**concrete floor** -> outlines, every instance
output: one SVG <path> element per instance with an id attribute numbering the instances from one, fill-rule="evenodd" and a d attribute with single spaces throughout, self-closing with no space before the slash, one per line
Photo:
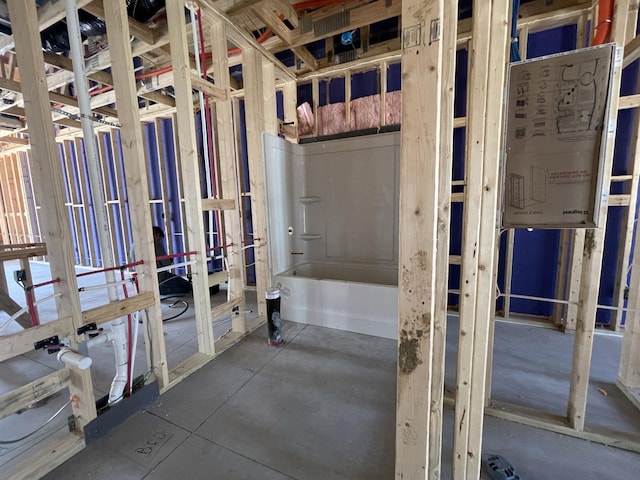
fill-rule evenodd
<path id="1" fill-rule="evenodd" d="M 45 479 L 95 479 L 257 479 L 393 479 L 394 471 L 396 341 L 300 324 L 285 323 L 286 344 L 281 348 L 267 347 L 265 326 L 181 383 L 101 439 L 52 472 Z M 486 416 L 484 435 L 484 452 L 505 455 L 523 479 L 634 479 L 640 455 Z M 496 327 L 493 398 L 564 415 L 567 396 L 573 337 L 554 330 L 497 322 Z M 619 336 L 596 335 L 586 425 L 599 425 L 621 431 L 640 433 L 640 415 L 614 388 L 621 340 Z M 39 424 L 65 403 L 62 394 L 44 406 L 0 420 L 0 440 L 22 434 L 25 424 Z M 36 362 L 29 353 L 8 368 L 5 361 L 0 370 L 0 395 L 20 375 L 25 383 L 32 377 L 49 373 L 52 367 L 39 357 Z M 166 339 L 173 352 L 196 348 L 192 335 L 193 321 L 185 315 L 184 320 L 168 322 Z M 446 408 L 444 421 L 443 478 L 451 478 L 453 410 Z M 457 318 L 451 316 L 447 354 L 447 389 L 452 390 L 455 383 L 455 370 Z M 56 421 L 32 442 L 64 431 L 65 420 Z M 0 465 L 12 456 L 12 449 L 0 450 Z"/>

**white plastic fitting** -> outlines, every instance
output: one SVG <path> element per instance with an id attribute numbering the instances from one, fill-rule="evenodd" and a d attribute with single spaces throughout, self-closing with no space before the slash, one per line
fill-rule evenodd
<path id="1" fill-rule="evenodd" d="M 68 366 L 77 368 L 81 370 L 85 370 L 90 367 L 92 363 L 92 358 L 83 356 L 73 351 L 69 347 L 64 347 L 58 352 L 57 357 L 58 361 Z"/>

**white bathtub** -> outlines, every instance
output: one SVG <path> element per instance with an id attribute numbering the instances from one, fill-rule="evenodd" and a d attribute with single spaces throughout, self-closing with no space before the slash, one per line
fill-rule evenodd
<path id="1" fill-rule="evenodd" d="M 397 339 L 397 269 L 393 268 L 322 264 L 301 264 L 291 270 L 274 277 L 274 285 L 281 288 L 281 316 L 287 320 L 388 338 Z"/>

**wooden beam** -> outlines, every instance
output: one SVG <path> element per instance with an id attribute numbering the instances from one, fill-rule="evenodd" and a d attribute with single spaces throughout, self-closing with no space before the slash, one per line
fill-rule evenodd
<path id="1" fill-rule="evenodd" d="M 398 310 L 399 319 L 396 424 L 396 478 L 424 479 L 432 467 L 437 471 L 438 465 L 428 465 L 432 451 L 429 444 L 432 378 L 432 367 L 443 359 L 433 359 L 432 353 L 435 317 L 442 313 L 435 310 L 436 278 L 440 274 L 436 260 L 441 162 L 447 161 L 441 150 L 442 95 L 443 71 L 455 57 L 445 57 L 440 33 L 449 28 L 455 28 L 447 17 L 443 25 L 444 1 L 406 0 L 401 3 L 403 40 L 402 72 L 403 80 L 401 150 L 400 156 L 399 269 Z M 399 2 L 392 3 L 399 9 Z"/>
<path id="2" fill-rule="evenodd" d="M 279 17 L 279 12 L 274 10 L 274 5 L 265 2 L 261 2 L 251 7 L 256 16 L 262 20 L 265 24 L 268 27 L 280 38 L 288 44 L 290 43 L 291 31 Z"/>
<path id="3" fill-rule="evenodd" d="M 190 68 L 184 12 L 184 2 L 180 0 L 167 0 L 166 8 L 169 30 L 176 98 L 176 110 L 177 125 L 174 125 L 180 140 L 179 144 L 182 178 L 193 180 L 200 178 L 200 171 L 195 128 L 195 119 L 193 111 L 191 66 Z M 194 304 L 196 319 L 197 338 L 200 352 L 209 355 L 215 354 L 213 331 L 210 315 L 211 306 L 207 280 L 208 274 L 204 224 L 201 206 L 202 195 L 200 182 L 196 182 L 184 190 L 187 234 L 190 249 L 196 251 L 195 258 L 196 264 L 192 267 Z"/>
<path id="4" fill-rule="evenodd" d="M 152 29 L 130 17 L 128 17 L 129 29 L 132 35 L 150 45 L 155 43 L 154 33 Z M 83 10 L 101 19 L 105 20 L 105 13 L 103 5 L 103 0 L 96 0 L 82 7 Z"/>
<path id="5" fill-rule="evenodd" d="M 35 3 L 18 0 L 8 0 L 10 18 L 18 19 L 21 27 L 13 30 L 13 35 L 22 83 L 26 114 L 30 129 L 31 147 L 36 163 L 40 184 L 39 189 L 42 195 L 47 201 L 42 203 L 41 218 L 45 224 L 45 241 L 48 246 L 51 274 L 53 278 L 59 277 L 62 281 L 53 285 L 54 292 L 61 295 L 55 299 L 59 318 L 72 317 L 76 328 L 81 326 L 80 305 L 74 266 L 74 258 L 67 210 L 64 204 L 59 154 L 52 127 L 48 93 L 43 65 L 44 64 Z M 73 372 L 70 390 L 71 394 L 77 394 L 80 400 L 74 408 L 74 413 L 78 417 L 80 430 L 97 415 L 90 370 Z M 75 348 L 75 338 L 70 345 Z"/>
<path id="6" fill-rule="evenodd" d="M 212 98 L 223 101 L 227 99 L 227 92 L 204 79 L 198 77 L 193 73 L 191 73 L 191 82 L 194 89 L 198 90 Z"/>
<path id="7" fill-rule="evenodd" d="M 65 462 L 76 454 L 83 450 L 86 446 L 84 436 L 77 432 L 72 432 L 62 437 L 53 437 L 51 440 L 42 442 L 39 446 L 38 454 L 34 457 L 29 457 L 20 461 L 9 470 L 2 473 L 13 480 L 30 480 L 54 469 Z"/>
<path id="8" fill-rule="evenodd" d="M 448 298 L 448 278 L 450 259 L 450 240 L 451 190 L 453 159 L 454 106 L 456 42 L 458 9 L 456 2 L 443 2 L 442 46 L 442 79 L 441 88 L 440 151 L 438 187 L 438 202 L 436 248 L 436 270 L 437 280 L 435 286 L 432 359 L 432 371 L 428 450 L 428 479 L 438 479 L 442 478 L 441 465 L 443 434 L 443 405 L 445 385 L 445 369 Z M 381 74 L 386 76 L 386 64 Z M 385 97 L 381 94 L 381 103 Z"/>
<path id="9" fill-rule="evenodd" d="M 473 368 L 473 334 L 476 322 L 475 314 L 478 292 L 478 269 L 477 250 L 480 233 L 481 216 L 483 156 L 486 124 L 488 79 L 491 5 L 481 0 L 475 0 L 473 4 L 473 34 L 470 47 L 468 86 L 470 96 L 468 101 L 467 152 L 465 156 L 465 175 L 463 232 L 459 306 L 460 312 L 458 357 L 457 367 L 453 472 L 455 478 L 467 478 L 467 453 L 469 446 L 469 415 L 471 400 L 471 384 Z"/>
<path id="10" fill-rule="evenodd" d="M 619 102 L 619 110 L 626 109 L 636 108 L 640 107 L 640 94 L 634 94 L 636 95 L 631 95 L 620 97 Z"/>
<path id="11" fill-rule="evenodd" d="M 9 143 L 19 145 L 25 145 L 25 146 L 30 144 L 29 140 L 25 138 L 17 137 L 13 135 L 7 135 L 5 136 L 1 136 L 0 138 L 0 142 Z"/>
<path id="12" fill-rule="evenodd" d="M 235 199 L 217 199 L 210 198 L 206 199 L 202 199 L 202 211 L 221 210 L 236 210 L 236 204 Z"/>
<path id="13" fill-rule="evenodd" d="M 0 397 L 0 419 L 4 418 L 21 410 L 38 401 L 45 399 L 61 390 L 69 385 L 70 377 L 69 369 L 63 368 L 52 373 L 6 393 Z"/>
<path id="14" fill-rule="evenodd" d="M 266 109 L 274 104 L 265 105 L 265 88 L 263 84 L 263 68 L 262 57 L 255 50 L 248 48 L 243 51 L 244 65 L 244 81 L 246 120 L 247 150 L 249 162 L 249 172 L 254 241 L 256 245 L 254 254 L 255 260 L 256 283 L 258 307 L 258 315 L 266 317 L 266 308 L 265 291 L 271 284 L 270 268 L 268 254 L 264 175 L 264 168 L 262 154 L 262 133 L 265 128 L 267 118 L 275 117 L 275 111 Z M 275 87 L 273 79 L 267 79 L 274 89 L 273 96 L 275 100 Z"/>
<path id="15" fill-rule="evenodd" d="M 624 48 L 623 67 L 626 67 L 632 63 L 640 57 L 640 36 L 637 36 L 629 42 Z"/>
<path id="16" fill-rule="evenodd" d="M 310 70 L 315 71 L 318 67 L 318 60 L 314 56 L 308 49 L 307 47 L 303 46 L 293 47 L 291 49 L 294 53 L 297 56 L 308 66 Z"/>
<path id="17" fill-rule="evenodd" d="M 142 187 L 147 184 L 146 153 L 143 149 L 142 131 L 139 115 L 133 67 L 133 60 L 126 3 L 108 1 L 105 5 L 105 19 L 110 40 L 114 88 L 122 126 L 120 133 L 125 178 L 133 242 L 137 258 L 145 262 L 136 269 L 140 273 L 138 283 L 140 293 L 130 299 L 129 305 L 140 302 L 136 309 L 146 309 L 147 315 L 146 331 L 147 347 L 147 357 L 151 368 L 160 386 L 168 384 L 168 372 L 158 289 L 158 283 L 151 225 L 151 217 L 148 204 L 149 199 L 147 189 Z M 95 314 L 96 319 L 101 318 Z"/>
<path id="18" fill-rule="evenodd" d="M 224 236 L 221 240 L 222 245 L 234 245 L 224 250 L 229 267 L 229 284 L 228 288 L 231 298 L 240 298 L 240 312 L 232 317 L 231 327 L 234 332 L 243 333 L 247 331 L 244 310 L 245 301 L 244 282 L 242 263 L 242 225 L 240 219 L 242 210 L 238 184 L 236 152 L 234 143 L 235 137 L 233 127 L 233 109 L 231 96 L 227 95 L 227 101 L 216 103 L 216 132 L 218 148 L 218 157 L 220 164 L 220 191 L 224 201 L 234 202 L 234 209 L 224 211 Z M 226 24 L 220 20 L 211 23 L 211 44 L 213 75 L 218 86 L 229 93 L 229 68 L 227 50 L 227 39 Z"/>
<path id="19" fill-rule="evenodd" d="M 218 19 L 222 20 L 228 29 L 228 35 L 232 37 L 235 44 L 243 48 L 252 47 L 274 65 L 278 65 L 282 73 L 291 79 L 295 79 L 295 75 L 276 58 L 274 54 L 270 52 L 263 46 L 257 43 L 255 38 L 235 25 L 233 21 L 216 6 L 214 0 L 201 0 L 200 2 L 204 13 L 210 17 L 213 15 L 213 20 Z"/>
<path id="20" fill-rule="evenodd" d="M 154 292 L 146 291 L 132 297 L 111 302 L 82 312 L 83 324 L 86 325 L 93 323 L 100 324 L 105 323 L 141 310 L 153 309 L 155 302 Z"/>
<path id="21" fill-rule="evenodd" d="M 285 129 L 285 138 L 292 143 L 298 143 L 298 130 L 297 107 L 297 82 L 288 79 L 283 90 L 284 116 L 284 122 L 291 124 L 284 127 L 290 127 Z"/>
<path id="22" fill-rule="evenodd" d="M 47 2 L 37 9 L 38 23 L 39 31 L 42 31 L 51 26 L 65 19 L 66 18 L 65 1 L 59 1 L 57 2 Z M 83 8 L 94 0 L 77 0 L 76 3 L 79 9 Z"/>
<path id="23" fill-rule="evenodd" d="M 478 290 L 474 315 L 472 375 L 471 380 L 471 400 L 468 414 L 469 437 L 466 455 L 468 478 L 479 478 L 482 458 L 482 439 L 488 359 L 489 355 L 488 349 L 491 344 L 490 331 L 493 320 L 495 301 L 495 270 L 497 265 L 496 230 L 500 176 L 501 141 L 503 128 L 503 106 L 505 91 L 506 66 L 509 62 L 508 29 L 512 2 L 508 0 L 496 0 L 491 3 L 490 21 L 487 26 L 490 33 L 488 48 L 490 53 L 486 97 L 487 106 L 485 124 L 482 175 L 482 192 L 477 260 L 477 279 Z"/>
<path id="24" fill-rule="evenodd" d="M 603 169 L 602 192 L 603 199 L 598 207 L 600 211 L 599 218 L 600 228 L 586 230 L 579 304 L 576 322 L 576 335 L 573 352 L 573 360 L 568 407 L 568 416 L 571 426 L 577 430 L 584 430 L 589 379 L 598 296 L 603 254 L 604 250 L 605 230 L 608 212 L 607 195 L 610 185 L 618 110 L 618 103 L 622 70 L 621 61 L 613 66 L 613 76 L 610 101 L 610 113 L 604 124 L 609 127 L 605 150 L 605 156 Z M 630 0 L 617 0 L 612 28 L 611 39 L 621 48 L 624 44 L 627 17 L 629 10 Z"/>
<path id="25" fill-rule="evenodd" d="M 62 338 L 74 337 L 75 331 L 73 320 L 69 317 L 39 325 L 11 335 L 2 336 L 0 343 L 0 362 L 4 361 L 23 354 L 33 351 L 35 342 L 54 336 Z"/>

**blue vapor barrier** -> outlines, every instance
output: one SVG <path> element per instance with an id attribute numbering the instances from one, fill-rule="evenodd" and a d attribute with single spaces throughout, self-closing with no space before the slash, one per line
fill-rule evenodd
<path id="1" fill-rule="evenodd" d="M 367 96 L 378 94 L 380 89 L 379 74 L 379 70 L 371 70 L 360 73 L 351 74 L 351 98 L 352 100 Z"/>
<path id="2" fill-rule="evenodd" d="M 240 100 L 239 105 L 240 160 L 241 160 L 240 176 L 242 193 L 250 192 L 249 168 L 247 148 L 245 104 L 244 100 Z M 245 247 L 252 243 L 253 235 L 253 227 L 250 197 L 244 196 L 242 203 L 243 230 L 245 233 Z M 255 284 L 256 279 L 255 270 L 255 257 L 253 248 L 248 248 L 245 250 L 245 265 L 247 265 L 247 284 Z"/>
<path id="3" fill-rule="evenodd" d="M 65 193 L 65 204 L 68 205 L 67 209 L 69 217 L 69 221 L 71 228 L 71 235 L 74 252 L 74 258 L 75 264 L 80 265 L 81 263 L 80 251 L 78 245 L 79 240 L 76 234 L 76 230 L 74 227 L 73 200 L 72 200 L 69 186 L 71 182 L 70 181 L 67 169 L 65 163 L 64 148 L 62 144 L 58 142 L 58 150 L 60 158 L 61 168 Z"/>
<path id="4" fill-rule="evenodd" d="M 401 78 L 402 74 L 401 69 L 401 63 L 395 63 L 388 66 L 387 75 L 387 91 L 390 92 L 401 90 Z"/>
<path id="5" fill-rule="evenodd" d="M 88 200 L 83 197 L 81 186 L 82 179 L 80 169 L 84 166 L 84 161 L 77 158 L 76 151 L 72 143 L 68 149 L 69 171 L 70 180 L 73 186 L 72 191 L 73 196 L 78 204 L 83 204 L 84 206 L 72 207 L 78 209 L 78 213 L 75 217 L 80 236 L 78 240 L 79 244 L 78 247 L 85 252 L 85 257 L 81 263 L 85 265 L 90 265 L 88 235 L 88 227 L 85 220 L 85 210 L 86 206 L 83 202 Z"/>
<path id="6" fill-rule="evenodd" d="M 209 143 L 214 141 L 214 135 L 207 135 L 207 131 L 203 131 L 202 114 L 202 110 L 196 114 L 196 136 L 198 147 L 199 168 L 201 183 L 201 187 L 202 197 L 208 197 L 208 189 L 211 185 L 211 194 L 217 193 L 215 176 L 214 145 L 207 146 L 209 153 L 208 164 L 209 175 L 207 175 L 207 158 L 205 154 L 205 138 Z M 220 214 L 216 212 L 204 212 L 204 223 L 206 239 L 206 245 L 208 249 L 216 247 L 220 245 L 218 234 L 219 230 L 217 220 Z M 210 273 L 223 270 L 222 259 L 216 259 L 208 263 L 208 270 Z M 220 255 L 221 250 L 212 250 L 208 255 L 214 257 Z M 205 115 L 205 125 L 211 122 L 211 116 Z M 187 183 L 186 181 L 185 188 L 191 188 Z"/>
<path id="7" fill-rule="evenodd" d="M 171 226 L 172 238 L 165 237 L 165 241 L 171 242 L 172 252 L 184 252 L 185 250 L 183 227 L 181 219 L 181 213 L 180 190 L 178 181 L 179 175 L 177 161 L 177 157 L 173 140 L 173 125 L 171 120 L 167 119 L 160 120 L 162 139 L 162 149 L 165 161 L 165 170 L 167 179 L 172 180 L 167 183 L 169 207 L 169 213 L 165 212 L 165 216 L 169 215 L 170 224 Z M 175 273 L 186 273 L 183 269 Z"/>
<path id="8" fill-rule="evenodd" d="M 93 202 L 93 197 L 90 182 L 90 177 L 88 169 L 88 164 L 85 153 L 84 144 L 84 139 L 80 138 L 79 141 L 80 148 L 77 150 L 80 154 L 80 158 L 78 159 L 79 167 L 81 169 L 81 177 L 85 183 L 85 191 L 88 198 L 84 198 L 84 208 L 87 209 L 87 218 L 90 224 L 85 237 L 88 242 L 92 242 L 95 247 L 95 251 L 96 257 L 95 261 L 89 263 L 99 266 L 104 266 L 101 249 L 97 247 L 100 245 L 100 241 L 98 233 L 98 226 L 96 221 L 95 210 Z"/>
<path id="9" fill-rule="evenodd" d="M 105 156 L 104 160 L 106 165 L 104 182 L 105 184 L 105 192 L 108 202 L 108 214 L 112 219 L 112 224 L 114 227 L 112 234 L 112 240 L 114 243 L 114 249 L 116 253 L 115 261 L 119 264 L 126 263 L 125 245 L 124 238 L 125 233 L 122 228 L 121 209 L 118 204 L 110 201 L 119 200 L 119 196 L 117 186 L 117 171 L 114 163 L 115 159 L 112 148 L 113 143 L 111 134 L 106 134 L 103 136 L 99 137 L 99 141 L 103 141 L 102 150 Z"/>
<path id="10" fill-rule="evenodd" d="M 284 121 L 285 120 L 284 107 L 284 96 L 282 91 L 278 90 L 276 93 L 276 112 L 277 118 Z M 293 121 L 296 119 L 285 119 L 288 121 Z"/>

